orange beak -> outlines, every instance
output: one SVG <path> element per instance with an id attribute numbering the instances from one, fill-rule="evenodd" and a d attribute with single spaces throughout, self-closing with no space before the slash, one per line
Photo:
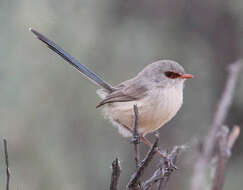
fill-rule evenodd
<path id="1" fill-rule="evenodd" d="M 194 75 L 190 74 L 183 74 L 179 77 L 183 79 L 189 79 L 194 77 Z"/>

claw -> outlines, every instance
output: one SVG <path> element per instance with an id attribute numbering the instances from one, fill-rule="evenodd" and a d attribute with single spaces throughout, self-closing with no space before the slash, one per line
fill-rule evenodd
<path id="1" fill-rule="evenodd" d="M 140 135 L 136 135 L 132 137 L 131 142 L 131 143 L 136 144 L 140 144 L 141 140 L 140 139 Z"/>
<path id="2" fill-rule="evenodd" d="M 176 170 L 180 169 L 173 163 L 173 160 L 167 157 L 166 156 L 164 161 L 165 163 L 168 167 L 168 169 Z"/>

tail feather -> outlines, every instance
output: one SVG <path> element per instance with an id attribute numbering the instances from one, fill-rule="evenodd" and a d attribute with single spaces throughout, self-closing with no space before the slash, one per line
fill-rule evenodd
<path id="1" fill-rule="evenodd" d="M 52 50 L 58 54 L 64 59 L 71 65 L 75 68 L 80 72 L 90 79 L 94 83 L 99 85 L 105 89 L 109 92 L 115 91 L 114 90 L 114 89 L 111 85 L 106 82 L 99 76 L 95 73 L 93 72 L 84 65 L 80 63 L 73 57 L 52 41 L 50 40 L 46 37 L 35 30 L 31 28 L 28 29 L 37 37 L 37 38 L 43 42 Z"/>

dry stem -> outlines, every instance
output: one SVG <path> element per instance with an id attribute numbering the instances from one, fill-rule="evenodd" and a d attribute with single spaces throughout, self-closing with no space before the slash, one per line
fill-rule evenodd
<path id="1" fill-rule="evenodd" d="M 8 157 L 7 141 L 6 139 L 5 139 L 3 139 L 4 147 L 5 160 L 6 170 L 6 190 L 9 190 L 10 176 L 9 164 Z"/>
<path id="2" fill-rule="evenodd" d="M 203 143 L 203 150 L 194 166 L 194 170 L 191 182 L 191 190 L 196 190 L 205 189 L 202 185 L 206 178 L 207 173 L 206 170 L 212 157 L 213 151 L 217 143 L 216 144 L 216 140 L 217 132 L 218 134 L 220 128 L 223 124 L 227 115 L 230 106 L 232 102 L 233 97 L 235 90 L 235 88 L 238 77 L 243 65 L 242 60 L 240 60 L 230 65 L 228 69 L 228 78 L 226 83 L 225 88 L 217 108 L 212 126 L 204 142 Z"/>
<path id="3" fill-rule="evenodd" d="M 113 161 L 112 166 L 112 174 L 111 179 L 110 190 L 118 190 L 118 183 L 120 175 L 121 170 L 120 166 L 120 162 L 118 158 L 117 158 Z"/>

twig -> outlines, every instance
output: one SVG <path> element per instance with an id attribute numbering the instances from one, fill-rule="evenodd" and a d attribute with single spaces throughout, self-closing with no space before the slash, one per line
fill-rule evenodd
<path id="1" fill-rule="evenodd" d="M 204 153 L 208 160 L 212 154 L 213 150 L 215 146 L 216 136 L 219 129 L 223 124 L 228 113 L 230 107 L 232 103 L 233 95 L 234 97 L 235 88 L 239 74 L 243 66 L 243 60 L 240 60 L 228 66 L 228 78 L 226 82 L 226 85 L 223 93 L 216 112 L 214 118 L 211 130 L 210 130 L 206 140 L 204 149 L 205 149 Z"/>
<path id="2" fill-rule="evenodd" d="M 211 158 L 214 149 L 216 144 L 216 137 L 217 133 L 224 122 L 228 112 L 230 105 L 231 105 L 237 80 L 240 72 L 243 66 L 243 64 L 242 60 L 240 60 L 230 65 L 228 69 L 228 77 L 223 94 L 218 105 L 218 108 L 215 114 L 214 120 L 211 128 L 204 142 L 203 143 L 203 151 L 202 151 L 200 156 L 194 166 L 193 170 L 194 170 L 191 182 L 191 190 L 192 190 L 206 189 L 202 187 L 202 186 L 204 179 L 205 181 L 206 176 L 206 172 L 205 172 Z"/>
<path id="3" fill-rule="evenodd" d="M 7 176 L 6 181 L 6 190 L 9 190 L 10 174 L 9 167 L 8 155 L 7 142 L 7 140 L 5 139 L 3 139 L 4 147 L 5 160 L 6 170 L 6 178 Z"/>
<path id="4" fill-rule="evenodd" d="M 176 164 L 178 156 L 180 155 L 182 151 L 186 149 L 186 146 L 182 145 L 183 146 L 177 146 L 173 147 L 172 151 L 168 154 L 164 162 L 164 169 L 163 173 L 164 177 L 163 178 L 162 177 L 158 186 L 158 190 L 162 190 L 166 188 L 168 184 L 169 179 L 172 173 L 177 169 Z"/>
<path id="5" fill-rule="evenodd" d="M 216 170 L 213 184 L 212 189 L 213 190 L 218 190 L 222 189 L 223 185 L 223 181 L 225 173 L 224 171 L 225 169 L 228 156 L 227 154 L 229 154 L 228 149 L 227 143 L 228 139 L 228 135 L 229 131 L 228 127 L 224 126 L 220 130 L 218 139 L 219 149 L 218 158 Z"/>
<path id="6" fill-rule="evenodd" d="M 133 139 L 132 141 L 134 145 L 135 157 L 136 168 L 138 169 L 139 165 L 139 159 L 140 161 L 139 155 L 139 151 L 140 137 L 138 131 L 138 110 L 137 105 L 134 105 L 133 110 L 134 108 L 134 124 Z"/>
<path id="7" fill-rule="evenodd" d="M 155 171 L 151 177 L 142 184 L 142 188 L 143 190 L 147 190 L 151 187 L 158 182 L 160 182 L 158 186 L 158 190 L 163 188 L 166 187 L 170 176 L 176 169 L 175 165 L 178 157 L 181 153 L 181 152 L 185 150 L 187 146 L 183 145 L 179 146 L 174 146 L 172 150 L 168 153 L 166 155 L 163 162 L 160 167 L 156 170 Z"/>
<path id="8" fill-rule="evenodd" d="M 184 149 L 185 151 L 185 146 L 183 145 L 181 146 L 174 146 L 171 152 L 165 155 L 167 156 L 164 159 L 164 163 L 156 170 L 155 171 L 151 177 L 142 184 L 142 188 L 143 190 L 147 190 L 151 187 L 158 182 L 160 182 L 158 186 L 158 190 L 167 186 L 167 183 L 169 178 L 173 171 L 175 171 L 176 167 L 175 166 L 177 159 L 177 158 Z"/>
<path id="9" fill-rule="evenodd" d="M 219 149 L 218 160 L 215 175 L 213 182 L 212 190 L 222 190 L 224 184 L 224 180 L 225 174 L 226 165 L 231 155 L 231 150 L 233 146 L 234 143 L 238 137 L 240 133 L 240 128 L 237 126 L 234 127 L 229 135 L 228 136 L 229 130 L 228 128 L 224 126 L 224 127 L 221 128 L 220 134 L 218 139 Z"/>
<path id="10" fill-rule="evenodd" d="M 136 172 L 132 175 L 126 189 L 129 190 L 137 190 L 141 189 L 140 187 L 139 180 L 140 178 L 143 174 L 145 169 L 146 169 L 156 153 L 156 151 L 158 147 L 158 142 L 159 138 L 156 138 L 156 139 L 152 147 L 145 157 L 143 161 L 140 163 L 139 167 Z"/>
<path id="11" fill-rule="evenodd" d="M 159 167 L 148 180 L 145 181 L 142 185 L 142 189 L 147 190 L 151 187 L 156 183 L 164 178 L 164 174 L 163 169 L 162 167 Z"/>
<path id="12" fill-rule="evenodd" d="M 119 159 L 117 157 L 112 163 L 112 173 L 110 186 L 110 190 L 118 190 L 118 183 L 120 175 L 121 170 L 120 163 Z"/>

